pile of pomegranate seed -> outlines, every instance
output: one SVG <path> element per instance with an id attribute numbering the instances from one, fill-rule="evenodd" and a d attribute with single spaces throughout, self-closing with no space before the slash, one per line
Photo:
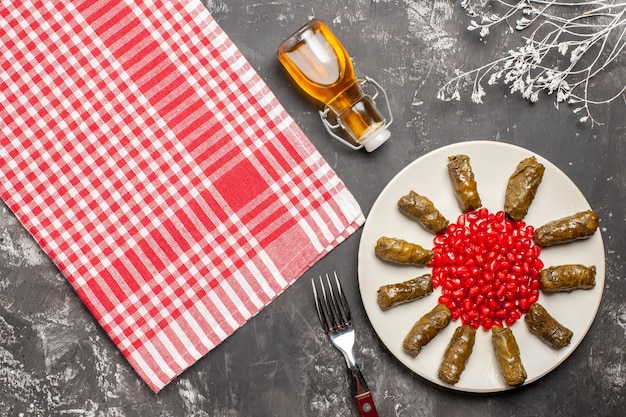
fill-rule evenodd
<path id="1" fill-rule="evenodd" d="M 461 319 L 461 323 L 488 330 L 494 325 L 511 325 L 521 317 L 538 298 L 540 285 L 539 277 L 543 264 L 539 257 L 541 248 L 533 243 L 534 227 L 526 225 L 524 221 L 512 221 L 506 217 L 504 212 L 490 213 L 485 207 L 476 211 L 461 215 L 456 222 L 449 225 L 444 234 L 435 236 L 433 250 L 435 254 L 431 263 L 433 286 L 443 288 L 439 301 L 451 310 L 453 320 Z"/>

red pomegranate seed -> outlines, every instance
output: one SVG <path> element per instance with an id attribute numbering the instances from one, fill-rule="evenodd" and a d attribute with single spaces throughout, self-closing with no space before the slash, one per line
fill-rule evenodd
<path id="1" fill-rule="evenodd" d="M 485 207 L 476 211 L 460 215 L 456 222 L 449 225 L 445 233 L 434 237 L 434 256 L 431 262 L 433 287 L 442 287 L 442 294 L 438 300 L 451 310 L 453 320 L 460 319 L 463 323 L 488 330 L 494 325 L 513 324 L 538 300 L 540 286 L 539 275 L 544 263 L 539 258 L 542 249 L 533 243 L 534 227 L 526 224 L 522 221 L 512 221 L 506 217 L 504 212 L 490 213 Z"/>

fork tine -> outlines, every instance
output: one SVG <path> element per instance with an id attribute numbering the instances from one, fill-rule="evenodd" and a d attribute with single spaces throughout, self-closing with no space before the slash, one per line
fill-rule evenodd
<path id="1" fill-rule="evenodd" d="M 315 280 L 313 279 L 311 280 L 316 308 L 320 322 L 325 333 L 329 333 L 330 327 L 329 322 L 327 317 L 327 313 L 325 309 L 325 294 L 324 297 L 324 302 L 320 297 L 320 295 L 316 287 Z M 323 290 L 323 283 L 320 276 L 320 283 L 322 286 L 322 292 Z"/>
<path id="2" fill-rule="evenodd" d="M 311 281 L 314 295 L 314 299 L 319 319 L 325 332 L 337 332 L 353 325 L 351 313 L 345 294 L 341 286 L 337 273 L 334 271 L 334 284 L 329 275 L 326 274 L 325 279 L 319 276 L 319 287 L 316 283 L 314 279 Z"/>
<path id="3" fill-rule="evenodd" d="M 343 327 L 343 318 L 340 306 L 335 296 L 335 292 L 329 277 L 326 273 L 326 279 L 329 296 L 329 299 L 325 301 L 327 301 L 327 307 L 331 313 L 332 319 L 332 326 L 331 330 L 336 331 Z M 325 300 L 326 298 L 326 292 L 324 286 L 322 286 L 322 291 L 323 289 Z"/>
<path id="4" fill-rule="evenodd" d="M 335 330 L 344 330 L 349 324 L 349 311 L 347 314 L 346 311 L 347 303 L 337 276 L 336 272 L 334 273 L 335 281 L 335 285 L 332 284 L 330 277 L 326 274 L 326 280 L 328 285 L 330 296 L 330 306 L 336 319 L 334 323 L 335 327 Z"/>
<path id="5" fill-rule="evenodd" d="M 345 322 L 347 326 L 353 325 L 351 312 L 344 292 L 341 285 L 335 270 L 334 274 L 336 285 L 337 287 L 342 308 L 340 310 L 342 311 L 345 318 Z"/>

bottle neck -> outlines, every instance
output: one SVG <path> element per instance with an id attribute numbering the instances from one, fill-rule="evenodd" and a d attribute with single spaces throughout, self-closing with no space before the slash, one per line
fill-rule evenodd
<path id="1" fill-rule="evenodd" d="M 340 124 L 353 140 L 360 142 L 375 131 L 385 128 L 385 118 L 376 107 L 374 103 L 369 96 L 362 95 L 361 91 L 361 96 L 350 103 L 349 107 L 345 108 L 343 112 L 339 114 L 337 118 Z"/>
<path id="2" fill-rule="evenodd" d="M 340 116 L 351 108 L 365 96 L 359 83 L 354 79 L 352 83 L 326 104 L 336 115 Z"/>

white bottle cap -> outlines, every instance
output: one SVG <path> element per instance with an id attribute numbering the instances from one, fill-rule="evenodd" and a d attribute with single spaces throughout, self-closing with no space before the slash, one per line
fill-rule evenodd
<path id="1" fill-rule="evenodd" d="M 382 127 L 367 135 L 366 137 L 361 139 L 360 142 L 368 152 L 372 152 L 379 147 L 388 140 L 392 133 L 387 129 Z"/>

